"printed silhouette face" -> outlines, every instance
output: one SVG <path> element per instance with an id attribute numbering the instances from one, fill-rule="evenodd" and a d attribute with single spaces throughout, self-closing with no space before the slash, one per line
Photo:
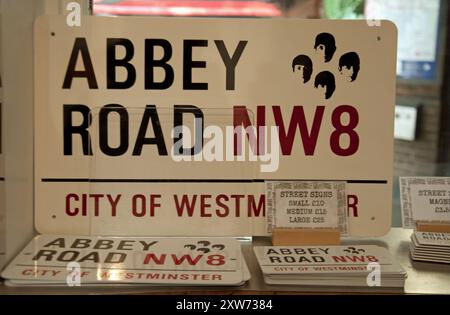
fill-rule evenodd
<path id="1" fill-rule="evenodd" d="M 353 81 L 352 78 L 354 71 L 353 72 L 353 67 L 349 66 L 344 66 L 341 68 L 339 68 L 339 70 L 342 76 L 344 76 L 348 82 L 352 82 Z"/>
<path id="2" fill-rule="evenodd" d="M 334 36 L 328 33 L 321 33 L 316 36 L 314 48 L 315 49 L 317 54 L 322 58 L 324 62 L 328 62 L 332 59 L 334 54 L 336 50 L 336 48 Z"/>
<path id="3" fill-rule="evenodd" d="M 320 44 L 314 49 L 316 49 L 316 53 L 320 56 L 319 57 L 325 61 L 325 45 L 321 44 Z"/>
<path id="4" fill-rule="evenodd" d="M 324 95 L 325 99 L 329 99 L 333 94 L 335 90 L 335 81 L 334 77 L 332 73 L 328 71 L 323 71 L 318 74 L 315 79 L 314 86 L 317 89 L 325 89 L 323 93 L 324 93 Z"/>
<path id="5" fill-rule="evenodd" d="M 360 69 L 360 62 L 359 55 L 355 52 L 347 52 L 339 58 L 339 63 L 338 68 L 341 76 L 349 82 L 352 82 L 356 80 Z M 315 38 L 314 48 L 316 52 L 322 59 L 326 63 L 331 61 L 337 49 L 334 36 L 329 33 L 320 33 Z M 323 71 L 315 75 L 314 80 L 314 89 L 326 99 L 330 99 L 333 95 L 336 89 L 336 84 L 335 77 L 331 71 Z M 292 61 L 292 70 L 296 77 L 304 84 L 308 82 L 313 74 L 313 64 L 311 59 L 306 55 L 297 55 Z M 342 84 L 343 80 L 339 80 L 337 84 Z"/>
<path id="6" fill-rule="evenodd" d="M 339 70 L 342 76 L 343 75 L 349 82 L 353 82 L 357 77 L 360 69 L 360 60 L 358 54 L 354 52 L 350 52 L 341 56 L 339 60 Z"/>
<path id="7" fill-rule="evenodd" d="M 297 73 L 302 83 L 307 83 L 310 79 L 313 71 L 313 67 L 311 59 L 308 56 L 304 55 L 298 55 L 293 59 L 292 64 L 292 68 L 294 73 Z"/>
<path id="8" fill-rule="evenodd" d="M 301 65 L 296 65 L 294 69 L 294 71 L 302 83 L 306 83 L 309 79 L 310 78 L 305 77 L 305 66 Z"/>
<path id="9" fill-rule="evenodd" d="M 325 85 L 319 85 L 315 88 L 317 89 L 319 94 L 325 99 L 326 99 L 326 95 L 327 89 Z"/>

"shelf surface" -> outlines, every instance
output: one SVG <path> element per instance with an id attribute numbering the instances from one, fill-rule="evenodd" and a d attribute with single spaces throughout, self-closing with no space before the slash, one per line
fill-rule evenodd
<path id="1" fill-rule="evenodd" d="M 354 238 L 341 240 L 343 245 L 357 244 L 366 245 L 378 245 L 388 248 L 390 252 L 403 267 L 407 271 L 408 277 L 406 281 L 404 290 L 398 289 L 365 288 L 309 286 L 266 285 L 263 280 L 261 272 L 252 249 L 253 245 L 270 245 L 270 238 L 254 238 L 253 242 L 247 241 L 242 241 L 244 255 L 252 276 L 250 280 L 245 285 L 237 287 L 160 287 L 138 286 L 104 286 L 90 287 L 86 286 L 76 287 L 10 287 L 0 283 L 0 294 L 175 294 L 179 295 L 186 294 L 212 294 L 231 295 L 252 294 L 256 295 L 263 294 L 288 294 L 297 293 L 301 294 L 316 293 L 364 293 L 429 294 L 450 294 L 450 264 L 429 263 L 412 261 L 409 255 L 410 237 L 412 230 L 399 228 L 392 228 L 388 234 L 379 238 Z"/>

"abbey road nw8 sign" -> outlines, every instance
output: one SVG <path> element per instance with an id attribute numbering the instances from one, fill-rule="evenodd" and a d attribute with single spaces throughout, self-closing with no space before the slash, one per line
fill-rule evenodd
<path id="1" fill-rule="evenodd" d="M 390 227 L 393 146 L 393 119 L 395 95 L 396 29 L 392 23 L 382 20 L 380 26 L 370 26 L 364 21 L 335 21 L 280 19 L 199 19 L 82 17 L 81 27 L 68 27 L 64 17 L 39 17 L 35 24 L 35 159 L 36 228 L 42 233 L 132 235 L 261 235 L 266 233 L 264 180 L 346 180 L 350 235 L 381 235 Z"/>

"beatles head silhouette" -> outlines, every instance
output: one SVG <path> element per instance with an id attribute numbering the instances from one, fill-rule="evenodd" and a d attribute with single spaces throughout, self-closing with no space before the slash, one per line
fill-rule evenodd
<path id="1" fill-rule="evenodd" d="M 316 36 L 314 48 L 316 51 L 322 55 L 325 62 L 329 62 L 332 58 L 336 50 L 335 38 L 331 34 L 327 33 L 321 33 Z"/>
<path id="2" fill-rule="evenodd" d="M 313 65 L 311 60 L 308 56 L 304 55 L 298 55 L 293 59 L 292 64 L 292 68 L 294 73 L 296 72 L 300 73 L 302 81 L 302 83 L 307 83 L 310 79 L 313 72 Z"/>
<path id="3" fill-rule="evenodd" d="M 360 69 L 360 60 L 358 54 L 354 52 L 348 52 L 340 57 L 339 62 L 339 70 L 342 75 L 347 75 L 349 78 L 350 82 L 353 82 L 357 77 L 358 73 Z"/>
<path id="4" fill-rule="evenodd" d="M 329 99 L 333 94 L 335 90 L 335 80 L 334 76 L 331 72 L 327 71 L 323 71 L 318 74 L 315 79 L 314 86 L 316 88 L 321 87 L 325 87 L 325 99 Z"/>

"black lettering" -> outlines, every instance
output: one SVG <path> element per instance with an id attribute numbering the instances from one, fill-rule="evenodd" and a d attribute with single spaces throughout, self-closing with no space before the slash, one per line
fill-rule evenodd
<path id="1" fill-rule="evenodd" d="M 195 131 L 194 130 L 195 135 L 194 139 L 195 143 L 191 148 L 186 148 L 180 147 L 180 152 L 174 152 L 175 154 L 184 155 L 190 155 L 192 156 L 202 151 L 203 145 L 203 132 L 204 126 L 203 113 L 198 107 L 190 105 L 174 105 L 174 129 L 183 127 L 183 113 L 190 113 L 194 115 L 195 119 L 194 127 Z M 183 136 L 181 132 L 179 135 L 174 135 L 174 144 L 178 142 L 181 143 Z M 199 120 L 201 120 L 201 126 L 198 126 L 196 122 Z"/>
<path id="2" fill-rule="evenodd" d="M 75 239 L 75 240 L 72 245 L 71 248 L 81 249 L 85 248 L 89 248 L 91 241 L 90 239 Z"/>
<path id="3" fill-rule="evenodd" d="M 105 263 L 116 263 L 114 264 L 122 263 L 124 262 L 126 258 L 126 254 L 122 253 L 113 252 L 109 252 L 105 259 Z"/>
<path id="4" fill-rule="evenodd" d="M 129 122 L 128 113 L 125 107 L 121 105 L 117 104 L 110 104 L 104 106 L 99 113 L 99 143 L 101 151 L 105 154 L 111 156 L 118 156 L 123 155 L 127 151 L 129 144 Z M 119 130 L 120 128 L 119 137 L 119 144 L 115 149 L 109 145 L 108 136 L 109 131 L 108 124 L 108 117 L 110 113 L 117 113 L 120 119 Z"/>
<path id="5" fill-rule="evenodd" d="M 146 39 L 145 42 L 145 89 L 149 89 L 162 90 L 169 88 L 172 84 L 174 80 L 174 70 L 167 62 L 171 59 L 172 55 L 172 48 L 170 44 L 167 40 L 163 39 Z M 154 68 L 158 67 L 164 69 L 165 75 L 164 80 L 160 82 L 155 82 L 154 73 Z M 164 52 L 162 58 L 156 61 L 154 55 L 154 49 L 156 45 L 162 48 Z"/>
<path id="6" fill-rule="evenodd" d="M 123 38 L 107 38 L 107 89 L 127 89 L 133 86 L 136 80 L 136 71 L 134 66 L 130 62 L 134 55 L 134 47 L 131 41 L 127 39 Z M 126 80 L 121 82 L 117 81 L 116 74 L 116 67 L 121 67 L 125 68 L 127 73 Z M 125 56 L 121 59 L 116 59 L 116 46 L 123 46 L 125 49 Z"/>
<path id="7" fill-rule="evenodd" d="M 78 262 L 83 262 L 90 261 L 95 263 L 99 263 L 100 261 L 100 257 L 98 252 L 92 252 L 88 254 L 80 259 L 79 260 Z"/>
<path id="8" fill-rule="evenodd" d="M 184 40 L 183 53 L 183 90 L 208 90 L 208 83 L 192 82 L 192 68 L 206 68 L 206 61 L 196 61 L 192 60 L 193 56 L 192 57 L 193 47 L 208 47 L 208 40 Z"/>
<path id="9" fill-rule="evenodd" d="M 101 239 L 103 240 L 98 240 L 94 246 L 93 249 L 111 249 L 113 246 L 114 242 L 113 240 L 109 240 Z"/>
<path id="10" fill-rule="evenodd" d="M 227 50 L 223 40 L 215 40 L 215 44 L 223 61 L 226 68 L 226 90 L 235 90 L 235 72 L 236 66 L 246 46 L 248 41 L 239 41 L 239 42 L 234 52 L 232 57 L 230 59 L 230 55 Z"/>
<path id="11" fill-rule="evenodd" d="M 35 261 L 36 261 L 40 259 L 41 258 L 45 258 L 46 261 L 50 261 L 54 258 L 52 257 L 58 252 L 55 250 L 39 250 L 39 252 L 31 259 Z"/>
<path id="12" fill-rule="evenodd" d="M 147 105 L 145 109 L 139 130 L 133 152 L 134 157 L 141 154 L 143 146 L 147 144 L 156 144 L 159 154 L 164 156 L 168 155 L 166 146 L 165 145 L 164 138 L 158 114 L 155 105 Z M 151 121 L 155 136 L 154 138 L 147 138 L 145 137 L 149 122 L 151 118 Z"/>
<path id="13" fill-rule="evenodd" d="M 80 252 L 76 251 L 62 251 L 57 258 L 57 261 L 66 262 L 72 262 L 76 260 L 80 254 Z"/>
<path id="14" fill-rule="evenodd" d="M 88 83 L 89 89 L 98 89 L 96 78 L 89 52 L 88 46 L 85 38 L 76 38 L 74 44 L 68 65 L 65 76 L 62 88 L 70 90 L 73 78 L 77 77 L 82 78 L 86 78 Z M 80 53 L 84 66 L 84 70 L 80 71 L 76 70 L 77 59 Z"/>
<path id="15" fill-rule="evenodd" d="M 65 239 L 63 238 L 58 238 L 45 245 L 43 247 L 57 246 L 61 248 L 65 248 Z"/>
<path id="16" fill-rule="evenodd" d="M 269 259 L 271 263 L 282 263 L 281 258 L 279 257 L 273 256 L 269 256 Z"/>
<path id="17" fill-rule="evenodd" d="M 92 151 L 90 138 L 88 128 L 91 122 L 91 114 L 90 109 L 86 105 L 76 104 L 63 104 L 63 139 L 64 143 L 63 145 L 64 155 L 73 155 L 73 134 L 79 134 L 81 138 L 83 153 L 85 155 L 92 155 Z M 82 116 L 82 122 L 80 125 L 76 126 L 73 125 L 72 113 L 80 113 Z"/>

